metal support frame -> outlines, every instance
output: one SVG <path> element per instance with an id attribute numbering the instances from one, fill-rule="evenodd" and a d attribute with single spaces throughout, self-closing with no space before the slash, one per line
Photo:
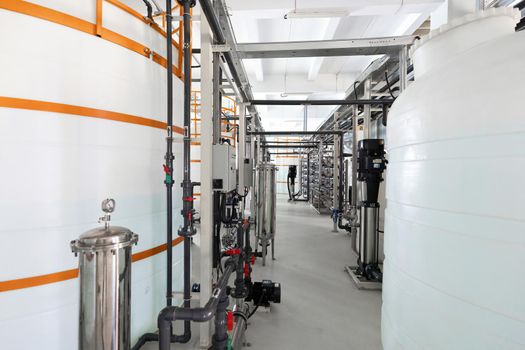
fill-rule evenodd
<path id="1" fill-rule="evenodd" d="M 252 131 L 248 132 L 249 135 L 270 136 L 323 136 L 338 135 L 342 139 L 345 131 L 335 130 L 323 130 L 319 131 Z M 339 157 L 335 159 L 334 163 L 341 164 L 338 167 L 339 180 L 343 179 L 342 173 L 343 169 L 342 165 L 344 160 L 343 143 L 344 142 L 340 142 L 338 146 L 339 148 Z M 341 192 L 343 187 L 342 184 L 339 184 L 337 210 L 340 212 L 343 208 L 342 194 Z M 319 147 L 319 151 L 323 150 L 322 149 L 322 143 Z M 297 152 L 292 154 L 298 154 Z"/>
<path id="2" fill-rule="evenodd" d="M 218 63 L 214 60 L 218 57 L 211 52 L 212 35 L 207 21 L 204 17 L 201 23 L 201 117 L 201 143 L 200 148 L 201 152 L 201 165 L 200 169 L 201 179 L 200 218 L 200 306 L 204 307 L 207 300 L 211 297 L 213 278 L 212 274 L 213 264 L 214 208 L 212 183 L 213 155 L 213 145 L 220 136 L 220 94 L 216 89 L 220 75 Z M 200 323 L 200 346 L 206 348 L 210 346 L 211 334 L 211 322 Z M 217 114 L 217 107 L 219 107 L 219 114 Z M 216 133 L 217 124 L 219 133 Z"/>
<path id="3" fill-rule="evenodd" d="M 311 105 L 331 105 L 335 106 L 348 105 L 391 105 L 394 101 L 394 99 L 349 99 L 347 100 L 251 100 L 250 103 L 252 105 Z"/>
<path id="4" fill-rule="evenodd" d="M 247 59 L 302 57 L 352 56 L 375 55 L 396 55 L 402 45 L 410 45 L 415 41 L 416 37 L 412 36 L 400 36 L 398 37 L 385 37 L 362 39 L 355 39 L 333 40 L 311 41 L 275 42 L 237 44 L 237 48 L 240 58 Z"/>
<path id="5" fill-rule="evenodd" d="M 281 149 L 290 148 L 294 149 L 307 148 L 316 148 L 319 146 L 311 144 L 305 145 L 277 145 L 269 144 L 265 144 L 261 146 L 266 149 L 271 148 L 277 148 Z"/>
<path id="6" fill-rule="evenodd" d="M 407 88 L 408 80 L 408 50 L 407 46 L 403 46 L 405 47 L 402 47 L 399 53 L 399 84 L 400 92 L 402 92 Z"/>
<path id="7" fill-rule="evenodd" d="M 246 122 L 246 106 L 242 102 L 239 106 L 239 126 L 238 130 L 239 134 L 238 143 L 238 153 L 237 157 L 238 163 L 238 193 L 243 195 L 245 191 L 245 167 L 244 165 L 246 157 L 246 133 L 247 129 Z M 240 207 L 241 217 L 244 217 L 244 207 L 246 198 L 241 198 L 240 203 Z"/>
<path id="8" fill-rule="evenodd" d="M 235 49 L 221 53 L 225 60 L 232 76 L 232 80 L 238 88 L 238 92 L 241 102 L 247 102 L 253 98 L 253 95 L 246 72 L 239 56 L 237 52 L 237 45 L 230 21 L 230 17 L 227 12 L 227 7 L 224 0 L 215 0 L 216 4 L 215 9 L 212 5 L 210 0 L 199 0 L 202 12 L 207 19 L 214 35 L 217 44 L 225 44 Z M 249 113 L 256 117 L 256 128 L 262 128 L 259 120 L 258 113 L 254 106 L 248 106 Z"/>

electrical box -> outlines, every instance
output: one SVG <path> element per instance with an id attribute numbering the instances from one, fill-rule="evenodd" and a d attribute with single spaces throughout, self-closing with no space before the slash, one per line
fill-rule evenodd
<path id="1" fill-rule="evenodd" d="M 213 175 L 213 191 L 230 192 L 236 189 L 236 157 L 235 148 L 227 144 L 218 144 L 213 146 L 213 167 L 212 171 Z"/>
<path id="2" fill-rule="evenodd" d="M 245 158 L 247 159 L 244 159 L 244 177 L 245 186 L 248 187 L 253 187 L 253 174 L 254 176 L 253 167 L 253 160 L 249 158 Z"/>

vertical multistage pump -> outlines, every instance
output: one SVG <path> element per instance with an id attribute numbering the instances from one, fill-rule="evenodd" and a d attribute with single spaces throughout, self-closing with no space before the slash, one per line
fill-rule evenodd
<path id="1" fill-rule="evenodd" d="M 360 208 L 360 243 L 358 267 L 357 273 L 369 280 L 373 280 L 382 281 L 382 275 L 378 265 L 378 237 L 379 207 L 378 196 L 380 183 L 383 181 L 382 174 L 386 167 L 384 147 L 384 140 L 380 139 L 365 139 L 358 142 L 358 180 L 361 185 L 362 200 Z"/>
<path id="2" fill-rule="evenodd" d="M 359 245 L 357 266 L 345 267 L 358 288 L 367 289 L 381 289 L 382 277 L 382 273 L 379 267 L 379 256 L 378 252 L 379 240 L 379 213 L 380 205 L 378 201 L 379 190 L 380 184 L 383 180 L 382 174 L 386 168 L 387 162 L 385 158 L 384 143 L 384 139 L 365 139 L 358 142 L 357 149 L 357 180 L 359 183 L 361 195 L 361 201 L 358 205 L 359 211 Z"/>

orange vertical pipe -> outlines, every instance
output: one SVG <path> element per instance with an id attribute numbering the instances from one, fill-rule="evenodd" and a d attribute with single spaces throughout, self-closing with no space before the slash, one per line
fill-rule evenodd
<path id="1" fill-rule="evenodd" d="M 102 37 L 102 12 L 103 0 L 96 0 L 96 27 L 95 34 L 100 37 L 101 35 Z"/>

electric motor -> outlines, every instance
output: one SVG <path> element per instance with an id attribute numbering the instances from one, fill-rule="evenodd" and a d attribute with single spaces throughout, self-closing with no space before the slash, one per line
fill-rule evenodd
<path id="1" fill-rule="evenodd" d="M 252 301 L 256 304 L 262 306 L 269 306 L 271 302 L 276 303 L 280 303 L 281 299 L 281 287 L 280 283 L 274 282 L 270 280 L 264 280 L 261 282 L 254 282 L 251 288 L 251 293 L 246 299 L 246 301 Z"/>

